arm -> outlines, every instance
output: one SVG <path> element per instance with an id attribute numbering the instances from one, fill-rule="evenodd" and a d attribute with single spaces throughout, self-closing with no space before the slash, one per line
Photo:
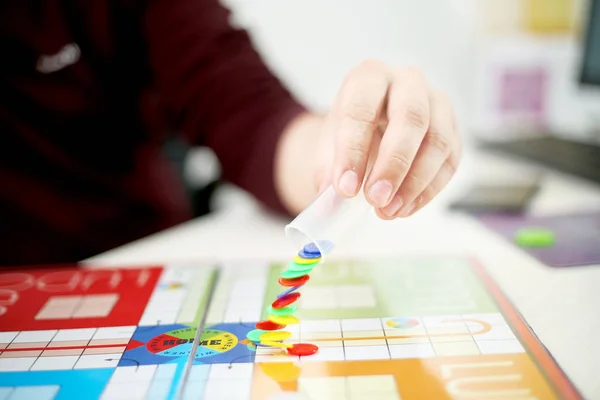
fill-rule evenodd
<path id="1" fill-rule="evenodd" d="M 326 169 L 318 168 L 322 165 L 319 161 L 323 149 L 318 148 L 322 145 L 323 133 L 325 125 L 325 117 L 306 113 L 297 117 L 287 126 L 280 139 L 275 154 L 275 179 L 276 189 L 282 203 L 289 213 L 296 215 L 309 205 L 323 188 L 319 184 L 325 180 Z"/>
<path id="2" fill-rule="evenodd" d="M 392 219 L 411 215 L 429 203 L 449 182 L 458 166 L 461 150 L 461 141 L 451 103 L 446 95 L 430 87 L 420 72 L 413 68 L 393 68 L 376 61 L 364 62 L 348 74 L 332 108 L 325 118 L 307 113 L 268 70 L 254 49 L 246 33 L 229 26 L 229 12 L 221 7 L 218 0 L 150 0 L 145 20 L 151 63 L 155 71 L 157 85 L 179 124 L 194 137 L 202 131 L 204 143 L 213 148 L 220 160 L 225 178 L 248 190 L 269 207 L 294 214 L 300 211 L 327 185 L 332 184 L 341 196 L 355 197 L 362 187 L 366 197 L 381 218 Z"/>
<path id="3" fill-rule="evenodd" d="M 186 134 L 192 143 L 203 143 L 214 150 L 220 161 L 224 178 L 249 191 L 269 207 L 284 212 L 292 211 L 281 203 L 280 190 L 275 184 L 275 153 L 282 133 L 306 112 L 272 74 L 254 49 L 248 36 L 244 31 L 233 29 L 229 23 L 229 12 L 219 4 L 218 0 L 152 0 L 147 3 L 143 23 L 148 45 L 149 56 L 157 87 L 175 122 Z M 291 203 L 287 198 L 284 203 Z"/>

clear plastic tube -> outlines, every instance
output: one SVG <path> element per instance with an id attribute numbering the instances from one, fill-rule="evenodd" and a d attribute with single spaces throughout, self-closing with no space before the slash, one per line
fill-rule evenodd
<path id="1" fill-rule="evenodd" d="M 285 228 L 286 235 L 298 250 L 304 248 L 307 244 L 312 243 L 316 246 L 323 258 L 337 245 L 341 244 L 343 240 L 353 233 L 354 228 L 373 208 L 366 200 L 362 192 L 352 198 L 346 198 L 339 195 L 331 185 L 291 222 Z"/>

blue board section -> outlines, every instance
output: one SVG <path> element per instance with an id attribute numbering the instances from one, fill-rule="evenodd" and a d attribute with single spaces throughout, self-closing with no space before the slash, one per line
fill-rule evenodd
<path id="1" fill-rule="evenodd" d="M 187 363 L 194 344 L 194 340 L 197 332 L 196 328 L 181 324 L 171 324 L 161 326 L 139 327 L 134 334 L 131 341 L 135 345 L 125 352 L 119 362 L 119 366 L 133 366 L 170 363 L 183 364 Z M 210 326 L 205 329 L 197 349 L 194 364 L 235 363 L 253 362 L 255 353 L 248 349 L 246 335 L 250 330 L 254 329 L 254 323 L 243 324 L 239 323 L 224 323 Z"/>
<path id="2" fill-rule="evenodd" d="M 10 400 L 44 400 L 48 399 L 61 400 L 79 399 L 78 400 L 98 399 L 114 371 L 113 367 L 98 369 L 65 370 L 51 371 L 9 372 L 0 373 L 0 393 L 7 394 Z"/>
<path id="3" fill-rule="evenodd" d="M 118 367 L 147 365 L 176 364 L 175 370 L 165 379 L 153 379 L 149 395 L 152 400 L 168 400 L 175 399 L 193 347 L 197 331 L 195 327 L 181 324 L 172 324 L 162 326 L 138 327 L 119 362 Z M 83 369 L 47 371 L 8 372 L 0 373 L 0 400 L 74 400 L 99 399 L 116 368 L 97 368 L 95 369 Z M 255 323 L 224 323 L 210 326 L 204 330 L 195 355 L 191 376 L 197 378 L 198 373 L 208 373 L 202 365 L 222 363 L 254 363 L 255 351 L 248 347 L 247 333 L 255 328 Z"/>
<path id="4" fill-rule="evenodd" d="M 167 325 L 138 327 L 134 333 L 131 341 L 139 341 L 141 345 L 126 351 L 123 355 L 118 365 L 119 366 L 155 365 L 169 363 L 186 364 L 189 353 L 178 354 L 174 352 L 165 355 L 165 350 L 172 349 L 162 345 L 165 340 L 169 339 L 169 332 L 185 331 L 191 329 L 190 326 L 181 324 L 171 324 Z"/>
<path id="5" fill-rule="evenodd" d="M 246 339 L 247 333 L 255 329 L 256 323 L 250 323 L 246 324 L 238 323 L 223 323 L 209 326 L 204 332 L 223 332 L 216 336 L 204 335 L 198 348 L 194 362 L 194 365 L 203 364 L 232 363 L 253 363 L 256 353 L 248 348 L 247 344 L 251 342 Z M 211 339 L 218 338 L 220 345 L 212 345 Z M 208 336 L 205 340 L 204 336 Z"/>

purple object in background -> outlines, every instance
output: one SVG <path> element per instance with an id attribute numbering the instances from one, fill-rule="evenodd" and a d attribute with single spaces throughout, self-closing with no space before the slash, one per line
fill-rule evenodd
<path id="1" fill-rule="evenodd" d="M 562 267 L 591 265 L 595 264 L 600 265 L 600 212 L 596 213 L 586 213 L 559 215 L 540 217 L 521 215 L 485 214 L 477 217 L 483 225 L 499 234 L 529 254 L 543 263 L 555 267 Z M 556 239 L 552 246 L 540 248 L 526 248 L 517 245 L 514 240 L 515 233 L 521 228 L 543 228 L 553 231 Z"/>
<path id="2" fill-rule="evenodd" d="M 498 103 L 500 114 L 511 119 L 516 116 L 522 118 L 526 118 L 540 126 L 546 125 L 546 99 L 548 98 L 547 77 L 547 72 L 545 68 L 541 66 L 539 67 L 515 68 L 508 69 L 501 74 L 501 83 L 499 105 Z"/>

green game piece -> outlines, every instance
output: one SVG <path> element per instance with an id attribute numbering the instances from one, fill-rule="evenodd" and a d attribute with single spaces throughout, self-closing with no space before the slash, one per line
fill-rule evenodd
<path id="1" fill-rule="evenodd" d="M 515 234 L 514 239 L 517 244 L 523 247 L 547 247 L 552 246 L 555 242 L 555 235 L 551 230 L 543 228 L 524 228 L 519 230 Z"/>
<path id="2" fill-rule="evenodd" d="M 305 274 L 310 272 L 317 264 L 318 263 L 308 264 L 299 264 L 292 261 L 287 266 L 287 270 L 295 272 L 304 272 Z"/>
<path id="3" fill-rule="evenodd" d="M 274 308 L 270 305 L 267 309 L 267 313 L 272 315 L 279 316 L 287 316 L 295 314 L 298 310 L 297 306 L 292 304 L 285 307 L 279 308 Z"/>
<path id="4" fill-rule="evenodd" d="M 265 333 L 270 331 L 261 330 L 259 329 L 255 329 L 247 333 L 246 337 L 251 341 L 256 343 L 260 342 L 260 336 Z"/>
<path id="5" fill-rule="evenodd" d="M 285 279 L 292 279 L 300 277 L 309 274 L 307 273 L 311 271 L 294 271 L 286 270 L 281 273 L 280 276 L 281 277 Z"/>

